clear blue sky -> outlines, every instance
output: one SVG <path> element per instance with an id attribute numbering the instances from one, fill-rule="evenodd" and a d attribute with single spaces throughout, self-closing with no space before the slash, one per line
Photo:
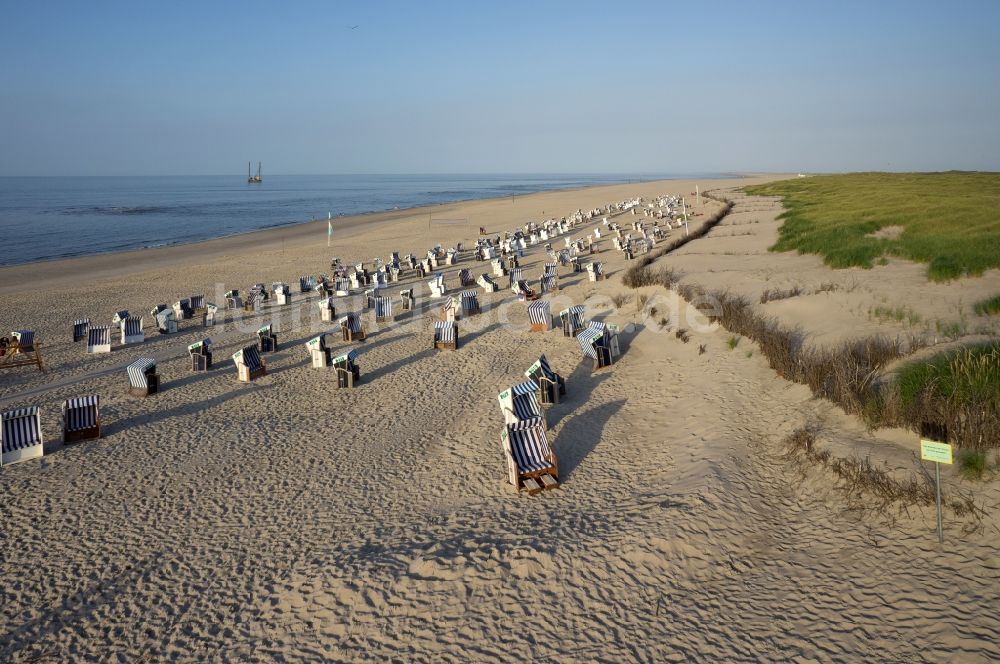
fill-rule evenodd
<path id="1" fill-rule="evenodd" d="M 1000 169 L 1000 0 L 936 2 L 913 1 L 681 2 L 369 2 L 21 2 L 6 0 L 0 10 L 0 175 L 101 174 L 220 174 L 242 170 L 249 159 L 263 161 L 267 173 L 629 172 Z"/>

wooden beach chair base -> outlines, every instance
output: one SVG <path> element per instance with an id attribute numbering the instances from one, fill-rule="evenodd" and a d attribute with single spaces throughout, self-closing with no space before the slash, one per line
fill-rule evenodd
<path id="1" fill-rule="evenodd" d="M 458 346 L 457 338 L 455 342 L 434 341 L 433 347 L 436 349 L 457 350 Z"/>
<path id="2" fill-rule="evenodd" d="M 548 473 L 544 473 L 533 477 L 525 477 L 522 481 L 522 485 L 521 490 L 525 491 L 530 495 L 535 495 L 543 491 L 558 488 L 560 485 L 558 478 Z"/>
<path id="3" fill-rule="evenodd" d="M 350 331 L 350 329 L 342 326 L 343 335 L 343 339 L 345 342 L 364 341 L 366 337 L 366 332 L 363 327 L 362 330 L 356 333 Z"/>
<path id="4" fill-rule="evenodd" d="M 260 367 L 259 369 L 251 370 L 244 365 L 241 365 L 238 370 L 238 379 L 240 382 L 249 383 L 258 378 L 266 376 L 266 365 Z M 263 358 L 261 358 L 261 359 L 263 363 Z"/>
<path id="5" fill-rule="evenodd" d="M 20 350 L 15 341 L 9 345 L 0 349 L 0 370 L 10 368 L 35 365 L 43 372 L 45 371 L 44 363 L 40 351 L 41 343 L 35 340 L 29 350 Z"/>
<path id="6" fill-rule="evenodd" d="M 544 323 L 530 323 L 530 332 L 548 332 L 551 328 L 551 326 Z"/>
<path id="7" fill-rule="evenodd" d="M 99 439 L 101 436 L 101 431 L 100 418 L 94 427 L 80 429 L 73 431 L 68 431 L 63 428 L 63 440 L 64 444 L 68 444 L 88 440 Z"/>

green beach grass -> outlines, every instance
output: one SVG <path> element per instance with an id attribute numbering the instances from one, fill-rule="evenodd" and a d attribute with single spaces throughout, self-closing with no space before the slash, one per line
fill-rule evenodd
<path id="1" fill-rule="evenodd" d="M 781 196 L 786 210 L 780 217 L 784 222 L 772 251 L 796 251 L 822 255 L 826 264 L 836 268 L 856 266 L 868 268 L 888 255 L 928 264 L 928 278 L 937 281 L 980 275 L 987 269 L 1000 267 L 1000 173 L 964 172 L 940 173 L 859 173 L 805 177 L 746 187 L 745 192 L 752 195 Z M 884 237 L 874 237 L 875 232 L 888 227 L 899 227 Z"/>

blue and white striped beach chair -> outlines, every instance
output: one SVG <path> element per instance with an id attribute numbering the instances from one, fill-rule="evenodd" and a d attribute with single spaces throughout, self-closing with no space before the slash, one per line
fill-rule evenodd
<path id="1" fill-rule="evenodd" d="M 540 281 L 541 293 L 550 293 L 559 290 L 558 277 L 553 274 L 542 274 Z"/>
<path id="2" fill-rule="evenodd" d="M 434 326 L 433 348 L 438 349 L 446 349 L 457 350 L 458 346 L 458 328 L 457 323 L 444 321 L 435 321 Z"/>
<path id="3" fill-rule="evenodd" d="M 449 296 L 445 302 L 441 307 L 439 311 L 439 320 L 449 322 L 453 322 L 459 319 L 461 311 L 454 297 Z"/>
<path id="4" fill-rule="evenodd" d="M 129 310 L 121 310 L 116 312 L 112 319 L 112 324 L 116 326 L 120 325 L 121 321 L 122 321 L 130 316 Z M 157 307 L 156 312 L 160 311 Z"/>
<path id="5" fill-rule="evenodd" d="M 321 320 L 325 322 L 332 322 L 336 317 L 336 309 L 333 297 L 325 297 L 320 299 L 317 305 L 319 307 L 321 314 Z"/>
<path id="6" fill-rule="evenodd" d="M 147 396 L 158 392 L 160 387 L 160 379 L 156 372 L 156 361 L 152 358 L 141 358 L 126 367 L 129 383 L 129 392 L 134 395 L 139 396 Z"/>
<path id="7" fill-rule="evenodd" d="M 265 289 L 254 287 L 247 294 L 243 302 L 243 310 L 246 312 L 255 312 L 259 310 L 265 298 L 266 293 Z"/>
<path id="8" fill-rule="evenodd" d="M 326 346 L 325 333 L 316 336 L 306 342 L 307 349 L 310 354 L 311 362 L 313 368 L 326 368 L 332 365 L 331 359 L 332 355 L 331 349 Z"/>
<path id="9" fill-rule="evenodd" d="M 524 279 L 523 274 L 523 268 L 511 268 L 508 274 L 509 286 L 513 288 L 517 283 L 518 281 L 522 281 Z"/>
<path id="10" fill-rule="evenodd" d="M 538 385 L 531 380 L 515 385 L 510 388 L 499 393 L 497 397 L 502 414 L 506 423 L 518 422 L 535 418 L 541 418 L 543 424 L 547 427 L 543 413 L 540 408 L 537 399 Z"/>
<path id="11" fill-rule="evenodd" d="M 473 290 L 462 291 L 460 295 L 462 312 L 464 316 L 469 316 L 479 314 L 481 310 L 477 292 Z"/>
<path id="12" fill-rule="evenodd" d="M 100 398 L 97 394 L 68 399 L 62 404 L 63 422 L 63 443 L 69 443 L 100 438 L 101 430 L 101 423 L 99 407 Z"/>
<path id="13" fill-rule="evenodd" d="M 431 297 L 434 298 L 443 297 L 447 291 L 443 276 L 441 273 L 436 273 L 433 279 L 428 282 L 429 287 L 431 291 Z"/>
<path id="14" fill-rule="evenodd" d="M 190 298 L 190 306 L 192 311 L 192 315 L 196 316 L 205 314 L 207 311 L 207 307 L 204 295 L 192 295 Z"/>
<path id="15" fill-rule="evenodd" d="M 585 355 L 593 360 L 593 369 L 595 370 L 609 366 L 613 364 L 613 358 L 608 337 L 606 330 L 600 330 L 593 327 L 588 327 L 579 333 L 576 338 L 581 348 Z"/>
<path id="16" fill-rule="evenodd" d="M 225 292 L 226 309 L 239 309 L 243 307 L 243 301 L 238 289 L 233 289 Z"/>
<path id="17" fill-rule="evenodd" d="M 32 406 L 9 411 L 0 415 L 0 465 L 7 465 L 43 456 L 44 449 L 39 407 Z"/>
<path id="18" fill-rule="evenodd" d="M 508 271 L 502 258 L 498 257 L 493 258 L 491 264 L 493 272 L 493 276 L 500 277 L 507 276 Z"/>
<path id="19" fill-rule="evenodd" d="M 202 340 L 189 345 L 188 349 L 192 362 L 192 371 L 197 372 L 210 370 L 212 366 L 212 355 L 211 348 L 212 342 L 210 338 L 204 338 Z"/>
<path id="20" fill-rule="evenodd" d="M 353 313 L 349 313 L 340 319 L 341 328 L 344 342 L 363 341 L 366 337 L 366 333 L 359 314 Z"/>
<path id="21" fill-rule="evenodd" d="M 299 280 L 300 286 L 300 293 L 308 293 L 316 289 L 317 283 L 315 277 L 310 275 L 311 276 L 300 276 Z"/>
<path id="22" fill-rule="evenodd" d="M 480 275 L 477 281 L 478 285 L 487 293 L 493 293 L 498 292 L 499 288 L 498 284 L 487 274 L 484 273 Z"/>
<path id="23" fill-rule="evenodd" d="M 415 300 L 413 292 L 413 289 L 405 289 L 400 291 L 401 306 L 401 310 L 405 312 L 412 312 L 415 308 Z"/>
<path id="24" fill-rule="evenodd" d="M 544 354 L 525 371 L 525 376 L 537 385 L 540 400 L 543 405 L 559 404 L 560 397 L 566 395 L 566 387 L 564 378 L 552 370 Z"/>
<path id="25" fill-rule="evenodd" d="M 585 307 L 582 305 L 576 305 L 560 311 L 560 316 L 563 333 L 567 337 L 574 337 L 586 326 L 585 313 Z"/>
<path id="26" fill-rule="evenodd" d="M 350 295 L 351 285 L 351 280 L 346 277 L 337 277 L 334 279 L 335 289 L 335 294 L 342 297 Z"/>
<path id="27" fill-rule="evenodd" d="M 248 383 L 255 379 L 266 375 L 266 362 L 261 356 L 256 345 L 250 345 L 243 348 L 232 355 L 233 360 L 238 372 L 238 381 Z"/>
<path id="28" fill-rule="evenodd" d="M 388 296 L 376 296 L 374 299 L 374 306 L 375 320 L 377 323 L 388 322 L 394 321 L 392 299 Z"/>
<path id="29" fill-rule="evenodd" d="M 272 324 L 269 323 L 259 328 L 257 332 L 259 349 L 261 353 L 272 353 L 278 350 L 277 336 L 273 329 Z"/>
<path id="30" fill-rule="evenodd" d="M 356 383 L 360 381 L 360 368 L 357 362 L 358 354 L 356 350 L 352 350 L 347 353 L 334 358 L 333 365 L 337 374 L 337 378 L 338 388 L 353 388 Z"/>
<path id="31" fill-rule="evenodd" d="M 512 292 L 517 295 L 519 301 L 532 301 L 538 299 L 538 294 L 532 289 L 528 285 L 527 281 L 523 280 L 520 280 L 511 287 Z"/>
<path id="32" fill-rule="evenodd" d="M 508 469 L 508 480 L 518 491 L 525 490 L 530 494 L 536 494 L 543 490 L 559 487 L 558 465 L 556 456 L 549 446 L 543 424 L 540 418 L 506 423 L 501 439 Z"/>
<path id="33" fill-rule="evenodd" d="M 88 330 L 87 353 L 111 353 L 111 328 L 108 326 L 90 326 Z"/>
<path id="34" fill-rule="evenodd" d="M 604 280 L 606 277 L 602 262 L 595 262 L 588 263 L 587 270 L 589 279 L 591 282 L 595 282 L 599 280 Z"/>
<path id="35" fill-rule="evenodd" d="M 466 268 L 460 270 L 459 275 L 460 287 L 466 287 L 472 285 L 475 283 L 474 279 L 470 270 Z"/>
<path id="36" fill-rule="evenodd" d="M 87 334 L 90 324 L 90 320 L 89 318 L 74 320 L 73 329 L 73 343 L 87 338 Z"/>
<path id="37" fill-rule="evenodd" d="M 291 304 L 292 298 L 290 288 L 285 282 L 276 282 L 272 284 L 272 291 L 276 299 L 277 305 L 281 306 Z"/>
<path id="38" fill-rule="evenodd" d="M 173 310 L 177 319 L 184 320 L 192 318 L 193 314 L 193 310 L 191 306 L 191 302 L 189 298 L 183 298 L 185 299 L 180 299 L 174 303 Z"/>
<path id="39" fill-rule="evenodd" d="M 139 344 L 144 342 L 143 318 L 130 316 L 120 322 L 121 340 L 121 345 Z"/>
<path id="40" fill-rule="evenodd" d="M 550 330 L 552 326 L 550 308 L 550 302 L 539 300 L 528 303 L 527 310 L 530 328 L 531 332 L 546 332 Z"/>

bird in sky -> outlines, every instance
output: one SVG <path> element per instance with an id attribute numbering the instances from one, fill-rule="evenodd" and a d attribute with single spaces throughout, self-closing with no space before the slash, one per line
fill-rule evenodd
<path id="1" fill-rule="evenodd" d="M 354 30 L 358 28 L 360 26 L 358 25 L 354 25 L 350 27 L 350 30 Z"/>

